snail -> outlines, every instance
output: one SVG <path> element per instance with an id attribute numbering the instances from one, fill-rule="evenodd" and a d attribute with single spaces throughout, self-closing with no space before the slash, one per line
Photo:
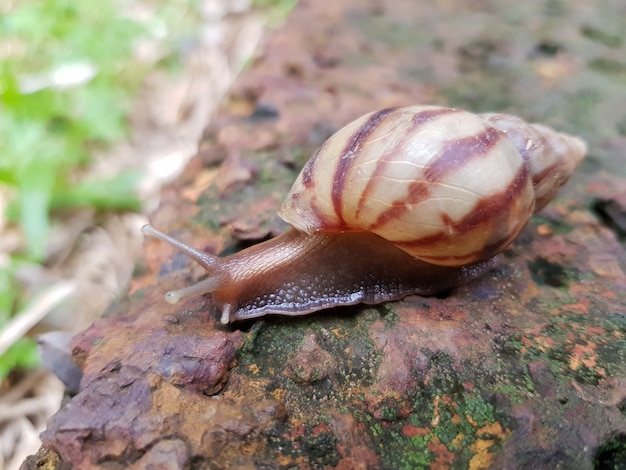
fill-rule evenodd
<path id="1" fill-rule="evenodd" d="M 459 109 L 433 106 L 405 106 L 385 109 L 362 116 L 333 134 L 307 161 L 278 214 L 294 228 L 281 235 L 223 258 L 191 248 L 147 225 L 141 230 L 179 249 L 206 269 L 209 277 L 189 287 L 165 294 L 172 304 L 187 295 L 210 293 L 214 304 L 221 309 L 222 324 L 269 314 L 301 315 L 329 307 L 362 303 L 373 304 L 400 299 L 410 294 L 431 295 L 465 283 L 494 267 L 496 255 L 504 250 L 520 232 L 533 213 L 545 206 L 569 177 L 586 152 L 586 144 L 578 138 L 504 114 L 473 114 Z"/>

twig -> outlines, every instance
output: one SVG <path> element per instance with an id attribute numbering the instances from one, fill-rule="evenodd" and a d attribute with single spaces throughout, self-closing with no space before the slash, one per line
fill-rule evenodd
<path id="1" fill-rule="evenodd" d="M 0 422 L 2 422 L 26 416 L 35 415 L 42 412 L 57 408 L 59 404 L 55 398 L 48 395 L 42 395 L 36 398 L 27 398 L 22 400 L 18 403 L 13 404 L 9 406 L 0 406 Z"/>
<path id="2" fill-rule="evenodd" d="M 12 319 L 0 333 L 0 355 L 2 354 L 50 312 L 55 306 L 68 297 L 75 291 L 76 287 L 75 282 L 66 281 L 62 281 L 48 288 L 34 300 L 30 306 Z"/>
<path id="3" fill-rule="evenodd" d="M 40 382 L 47 377 L 50 372 L 42 368 L 39 368 L 26 375 L 18 382 L 12 384 L 10 389 L 3 393 L 0 397 L 0 407 L 13 403 L 22 399 L 30 392 L 37 388 Z"/>

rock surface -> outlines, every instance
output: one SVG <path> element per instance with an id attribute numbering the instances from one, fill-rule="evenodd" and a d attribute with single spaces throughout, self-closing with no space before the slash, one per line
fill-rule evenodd
<path id="1" fill-rule="evenodd" d="M 416 2 L 412 0 L 353 0 L 330 3 L 301 0 L 286 24 L 269 35 L 262 51 L 237 83 L 201 142 L 200 151 L 178 182 L 164 191 L 161 207 L 152 217 L 153 225 L 201 249 L 226 254 L 287 229 L 274 213 L 305 160 L 332 132 L 362 113 L 392 105 L 429 102 L 481 111 L 505 111 L 584 137 L 591 155 L 557 198 L 532 220 L 492 272 L 441 297 L 417 297 L 378 306 L 334 309 L 299 318 L 268 317 L 254 322 L 219 326 L 206 298 L 193 298 L 172 307 L 161 299 L 164 292 L 199 278 L 203 271 L 159 241 L 146 240 L 145 261 L 132 281 L 130 298 L 73 340 L 74 358 L 84 371 L 79 393 L 50 420 L 41 452 L 23 464 L 27 469 L 45 461 L 53 466 L 120 468 L 330 468 L 624 468 L 626 446 L 626 253 L 618 216 L 626 183 L 626 92 L 623 85 L 626 74 L 626 4 L 609 0 L 594 4 L 552 1 Z"/>

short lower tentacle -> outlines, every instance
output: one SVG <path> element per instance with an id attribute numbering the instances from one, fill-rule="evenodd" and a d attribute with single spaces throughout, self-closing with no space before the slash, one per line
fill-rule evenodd
<path id="1" fill-rule="evenodd" d="M 181 298 L 196 295 L 204 294 L 213 292 L 219 288 L 222 284 L 222 280 L 218 277 L 211 277 L 192 285 L 181 289 L 167 292 L 165 296 L 167 302 L 174 304 L 178 302 Z"/>
<path id="2" fill-rule="evenodd" d="M 222 322 L 220 323 L 227 325 L 230 321 L 230 316 L 232 308 L 231 304 L 224 304 L 222 308 L 222 312 L 220 321 Z"/>
<path id="3" fill-rule="evenodd" d="M 145 235 L 149 235 L 159 239 L 179 250 L 198 263 L 209 273 L 209 277 L 193 285 L 177 290 L 167 292 L 165 298 L 169 303 L 174 304 L 184 297 L 209 293 L 217 291 L 225 285 L 228 281 L 228 277 L 223 268 L 223 263 L 220 258 L 211 254 L 203 252 L 181 242 L 157 230 L 147 223 L 142 227 L 142 231 Z"/>

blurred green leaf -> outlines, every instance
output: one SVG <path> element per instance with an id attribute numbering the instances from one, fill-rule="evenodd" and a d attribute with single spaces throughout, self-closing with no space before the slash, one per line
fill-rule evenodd
<path id="1" fill-rule="evenodd" d="M 80 92 L 81 104 L 81 117 L 79 124 L 84 129 L 83 133 L 85 138 L 104 142 L 115 142 L 128 136 L 128 124 L 125 119 L 130 110 L 129 104 L 133 99 L 122 90 L 118 90 L 104 84 L 96 83 L 91 87 Z"/>
<path id="2" fill-rule="evenodd" d="M 33 259 L 42 260 L 45 254 L 49 224 L 48 212 L 55 179 L 55 172 L 53 166 L 44 162 L 31 165 L 20 177 L 20 190 L 21 194 L 20 215 L 20 222 L 28 241 L 29 253 Z"/>
<path id="3" fill-rule="evenodd" d="M 138 197 L 137 189 L 142 176 L 139 172 L 132 172 L 128 171 L 121 173 L 112 179 L 104 180 L 88 181 L 82 182 L 75 186 L 67 189 L 66 191 L 55 194 L 52 200 L 52 207 L 56 209 L 71 207 L 89 206 L 104 210 L 139 210 L 141 207 L 141 202 Z"/>
<path id="4" fill-rule="evenodd" d="M 4 354 L 0 355 L 0 382 L 13 370 L 18 368 L 25 369 L 35 367 L 40 364 L 40 359 L 37 350 L 37 346 L 34 340 L 25 338 L 21 338 L 10 347 Z"/>
<path id="5" fill-rule="evenodd" d="M 0 42 L 2 53 L 0 64 L 0 183 L 5 187 L 1 197 L 9 199 L 3 219 L 20 227 L 28 241 L 27 253 L 14 253 L 0 259 L 0 329 L 21 307 L 25 300 L 14 275 L 20 262 L 44 261 L 52 210 L 86 206 L 101 210 L 139 210 L 140 206 L 137 190 L 141 175 L 137 172 L 127 172 L 106 180 L 82 181 L 76 179 L 95 151 L 99 151 L 129 136 L 129 116 L 136 91 L 151 66 L 135 59 L 133 53 L 139 40 L 153 40 L 173 57 L 180 57 L 180 42 L 188 39 L 194 11 L 198 12 L 197 4 L 192 0 L 155 6 L 154 17 L 133 20 L 116 0 L 22 0 L 2 5 L 0 17 Z M 0 358 L 0 380 L 14 367 L 34 364 L 35 350 L 33 342 L 25 340 L 15 345 Z M 163 62 L 171 58 L 164 54 Z"/>
<path id="6" fill-rule="evenodd" d="M 0 18 L 0 42 L 13 45 L 24 52 L 7 56 L 0 62 L 0 145 L 3 150 L 0 156 L 0 181 L 15 188 L 6 217 L 20 224 L 28 242 L 28 253 L 31 259 L 41 260 L 45 253 L 51 208 L 92 205 L 99 209 L 136 209 L 140 207 L 135 190 L 138 176 L 122 175 L 109 181 L 81 183 L 73 189 L 69 183 L 72 173 L 80 166 L 88 163 L 93 150 L 128 137 L 128 116 L 134 92 L 144 76 L 144 67 L 132 58 L 133 42 L 146 32 L 145 27 L 120 13 L 117 3 L 107 0 L 95 3 L 85 0 L 25 0 L 12 6 Z M 83 71 L 84 82 L 65 88 L 56 87 L 74 81 L 67 71 Z"/>
<path id="7" fill-rule="evenodd" d="M 2 329 L 6 323 L 10 320 L 17 291 L 14 279 L 14 273 L 12 268 L 8 264 L 0 267 L 0 329 Z"/>

